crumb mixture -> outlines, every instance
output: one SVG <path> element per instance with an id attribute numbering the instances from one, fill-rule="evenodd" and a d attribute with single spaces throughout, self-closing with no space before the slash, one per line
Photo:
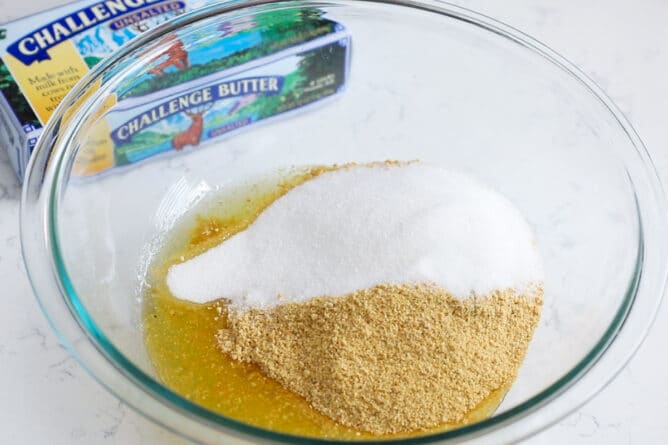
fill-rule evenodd
<path id="1" fill-rule="evenodd" d="M 318 297 L 305 302 L 287 303 L 268 309 L 251 309 L 244 311 L 230 311 L 227 326 L 216 334 L 220 349 L 236 360 L 257 364 L 263 372 L 310 403 L 313 408 L 340 423 L 358 430 L 379 434 L 413 431 L 459 421 L 494 391 L 510 384 L 515 377 L 539 318 L 542 301 L 542 287 L 521 296 L 512 290 L 493 292 L 485 296 L 463 299 L 455 298 L 438 285 L 381 285 L 338 297 Z"/>
<path id="2" fill-rule="evenodd" d="M 203 221 L 190 239 L 191 248 L 158 267 L 153 307 L 147 314 L 146 339 L 161 377 L 194 401 L 231 417 L 272 430 L 311 437 L 341 439 L 405 437 L 449 429 L 489 417 L 513 383 L 539 319 L 542 302 L 543 271 L 534 234 L 519 210 L 505 196 L 465 175 L 421 162 L 385 162 L 313 168 L 250 199 L 220 199 L 221 218 Z"/>

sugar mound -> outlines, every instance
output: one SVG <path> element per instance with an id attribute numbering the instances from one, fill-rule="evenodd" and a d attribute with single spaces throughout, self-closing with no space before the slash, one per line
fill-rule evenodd
<path id="1" fill-rule="evenodd" d="M 326 172 L 292 189 L 272 204 L 245 230 L 198 256 L 168 269 L 167 283 L 174 296 L 200 304 L 223 297 L 229 299 L 234 309 L 265 308 L 288 302 L 297 302 L 324 295 L 342 295 L 381 284 L 435 283 L 460 299 L 510 288 L 521 289 L 542 281 L 541 261 L 531 229 L 521 214 L 508 199 L 497 192 L 465 175 L 422 163 L 395 165 L 359 165 Z"/>

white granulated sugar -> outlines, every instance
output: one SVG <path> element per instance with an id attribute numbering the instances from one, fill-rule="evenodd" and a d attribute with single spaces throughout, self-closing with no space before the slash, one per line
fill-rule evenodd
<path id="1" fill-rule="evenodd" d="M 509 288 L 519 289 L 542 281 L 541 261 L 531 229 L 521 214 L 508 199 L 486 186 L 462 174 L 419 163 L 412 164 L 355 166 L 324 173 L 292 189 L 272 204 L 244 231 L 191 260 L 172 266 L 168 272 L 167 283 L 172 293 L 178 298 L 200 303 L 226 297 L 235 309 L 268 308 L 281 303 L 303 301 L 316 296 L 343 295 L 379 284 L 436 283 L 456 296 L 463 298 Z"/>

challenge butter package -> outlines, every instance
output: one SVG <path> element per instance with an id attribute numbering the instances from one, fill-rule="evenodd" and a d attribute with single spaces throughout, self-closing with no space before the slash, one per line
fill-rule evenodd
<path id="1" fill-rule="evenodd" d="M 105 103 L 105 112 L 92 129 L 94 137 L 81 147 L 74 166 L 74 175 L 90 176 L 128 166 L 161 153 L 180 151 L 223 136 L 233 131 L 336 94 L 344 88 L 349 54 L 349 38 L 340 24 L 326 18 L 314 7 L 289 13 L 260 13 L 241 22 L 212 22 L 194 32 L 186 29 L 157 43 L 161 50 L 140 67 L 128 65 L 127 81 L 116 87 Z M 0 144 L 6 148 L 20 179 L 43 126 L 64 96 L 91 67 L 136 35 L 188 10 L 209 4 L 212 0 L 108 0 L 99 2 L 81 1 L 0 26 L 0 97 Z"/>

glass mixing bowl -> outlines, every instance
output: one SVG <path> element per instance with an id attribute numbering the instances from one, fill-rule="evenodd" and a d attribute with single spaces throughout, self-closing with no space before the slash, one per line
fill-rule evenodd
<path id="1" fill-rule="evenodd" d="M 202 443 L 321 442 L 260 429 L 206 410 L 160 384 L 146 355 L 141 332 L 141 293 L 146 265 L 165 233 L 196 204 L 212 193 L 261 174 L 296 165 L 419 159 L 469 173 L 507 195 L 521 210 L 535 229 L 545 268 L 545 305 L 540 323 L 514 386 L 492 418 L 447 432 L 408 440 L 403 443 L 436 442 L 506 443 L 545 428 L 578 407 L 604 387 L 632 356 L 650 327 L 666 284 L 666 203 L 649 156 L 629 123 L 601 90 L 569 62 L 521 32 L 474 12 L 437 1 L 331 1 L 321 2 L 234 2 L 215 5 L 181 16 L 141 36 L 95 67 L 68 95 L 49 122 L 34 153 L 25 182 L 21 218 L 24 257 L 34 289 L 45 312 L 64 343 L 97 380 L 126 403 L 162 425 L 190 439 Z M 331 31 L 343 33 L 338 42 L 350 51 L 334 76 L 322 75 L 301 91 L 334 81 L 332 96 L 259 123 L 221 127 L 234 130 L 214 144 L 203 143 L 198 147 L 167 146 L 148 137 L 133 137 L 134 151 L 103 153 L 110 142 L 109 124 L 131 109 L 163 103 L 201 58 L 218 59 L 237 50 L 220 39 L 241 31 L 254 38 L 288 39 L 287 33 L 307 29 L 313 16 L 339 22 Z M 343 60 L 320 52 L 310 68 L 323 73 Z M 208 106 L 190 108 L 190 130 L 199 114 L 207 126 Z M 288 16 L 299 18 L 288 27 L 275 25 Z M 158 135 L 171 132 L 169 125 L 154 124 Z"/>

